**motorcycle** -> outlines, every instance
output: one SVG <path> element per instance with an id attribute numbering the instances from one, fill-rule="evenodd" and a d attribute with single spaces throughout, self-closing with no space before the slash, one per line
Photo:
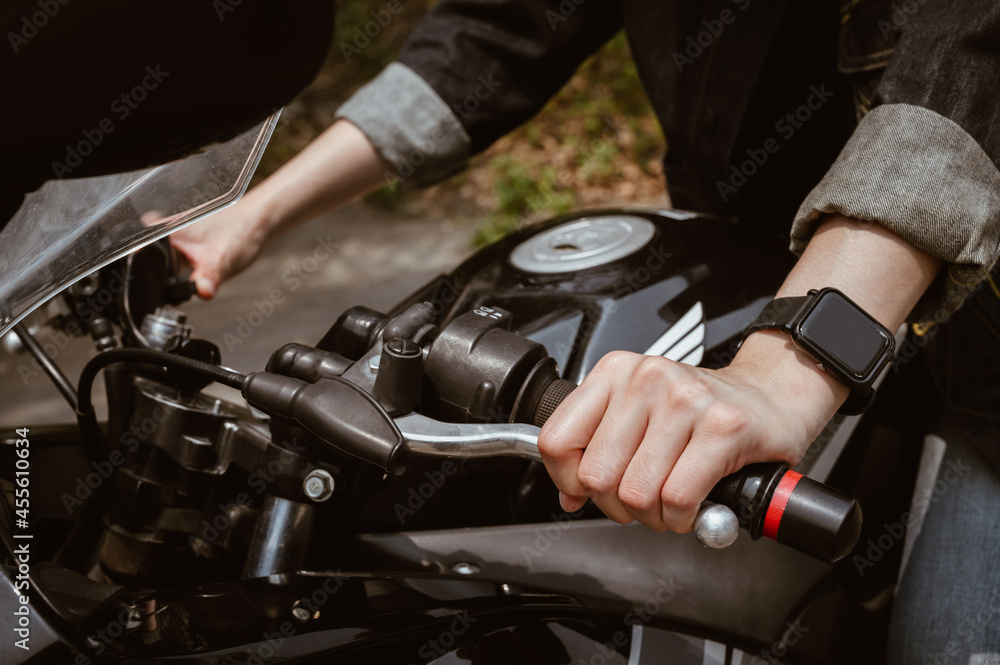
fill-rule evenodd
<path id="1" fill-rule="evenodd" d="M 903 356 L 887 373 L 875 405 L 864 416 L 836 416 L 794 470 L 782 464 L 754 464 L 721 481 L 700 514 L 694 534 L 676 535 L 610 522 L 591 504 L 572 514 L 562 510 L 536 450 L 539 427 L 604 354 L 620 348 L 705 367 L 722 367 L 732 359 L 744 329 L 771 298 L 792 260 L 782 242 L 751 233 L 732 221 L 672 210 L 626 209 L 577 212 L 520 230 L 423 286 L 386 314 L 358 306 L 340 314 L 316 345 L 288 343 L 275 351 L 264 369 L 244 375 L 226 368 L 218 345 L 197 336 L 179 307 L 193 295 L 164 236 L 240 196 L 277 117 L 214 150 L 144 172 L 49 183 L 33 194 L 0 235 L 0 318 L 72 405 L 77 423 L 34 422 L 0 434 L 4 574 L 0 578 L 0 651 L 4 663 L 174 662 L 179 663 L 647 663 L 669 657 L 677 663 L 880 663 L 903 546 L 881 546 L 887 528 L 910 506 L 923 430 L 920 418 L 898 419 L 900 404 L 917 414 L 925 378 Z M 94 342 L 95 351 L 74 386 L 23 319 L 47 300 L 37 326 Z M 213 381 L 241 391 L 243 403 L 228 403 L 202 392 Z M 107 418 L 98 421 L 92 391 L 100 373 L 107 393 Z"/>

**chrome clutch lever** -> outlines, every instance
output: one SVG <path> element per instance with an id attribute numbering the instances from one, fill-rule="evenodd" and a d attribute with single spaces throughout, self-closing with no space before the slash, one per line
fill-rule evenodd
<path id="1" fill-rule="evenodd" d="M 449 423 L 438 421 L 416 413 L 411 413 L 394 419 L 403 436 L 406 449 L 412 454 L 463 459 L 494 457 L 513 457 L 537 461 L 541 461 L 537 443 L 540 428 L 532 425 L 516 423 Z M 729 507 L 705 501 L 696 519 L 694 531 L 699 542 L 709 549 L 722 549 L 732 544 L 738 535 L 739 526 L 735 515 Z"/>
<path id="2" fill-rule="evenodd" d="M 411 454 L 465 459 L 494 457 L 514 457 L 536 461 L 542 461 L 536 444 L 540 428 L 528 424 L 512 423 L 492 423 L 486 424 L 441 422 L 416 413 L 411 413 L 394 419 L 404 438 L 404 445 Z"/>

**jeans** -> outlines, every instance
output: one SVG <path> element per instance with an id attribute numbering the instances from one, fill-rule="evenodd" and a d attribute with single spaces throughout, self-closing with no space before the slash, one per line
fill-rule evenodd
<path id="1" fill-rule="evenodd" d="M 935 430 L 945 442 L 945 450 L 931 489 L 916 494 L 914 504 L 923 499 L 927 506 L 926 516 L 909 553 L 898 589 L 890 635 L 890 663 L 913 665 L 1000 665 L 1000 489 L 1000 420 L 947 410 Z"/>
<path id="2" fill-rule="evenodd" d="M 890 662 L 923 665 L 965 664 L 976 665 L 1000 665 L 1000 289 L 1000 267 L 995 267 L 990 276 L 949 322 L 941 324 L 924 350 L 944 405 L 933 431 L 943 439 L 945 449 L 930 489 L 915 494 L 913 505 L 926 504 L 926 516 L 913 541 L 898 588 L 890 638 Z"/>

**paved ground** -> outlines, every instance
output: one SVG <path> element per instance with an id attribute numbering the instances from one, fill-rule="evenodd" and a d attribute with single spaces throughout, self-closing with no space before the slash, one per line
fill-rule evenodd
<path id="1" fill-rule="evenodd" d="M 221 346 L 224 364 L 241 371 L 260 370 L 273 350 L 290 341 L 316 343 L 344 309 L 360 304 L 384 311 L 440 272 L 447 271 L 469 254 L 473 226 L 457 226 L 448 220 L 409 218 L 377 208 L 355 204 L 315 220 L 279 239 L 253 267 L 227 284 L 212 302 L 192 301 L 184 306 L 196 336 L 208 338 Z M 72 412 L 44 376 L 31 373 L 28 355 L 14 355 L 0 348 L 0 427 L 19 427 L 36 423 L 72 421 Z M 88 340 L 76 340 L 55 358 L 74 382 L 91 354 Z M 103 388 L 95 389 L 95 402 L 103 403 Z"/>

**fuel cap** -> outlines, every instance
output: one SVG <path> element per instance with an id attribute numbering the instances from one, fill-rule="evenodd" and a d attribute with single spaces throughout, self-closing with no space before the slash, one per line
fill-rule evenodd
<path id="1" fill-rule="evenodd" d="M 510 262 L 516 268 L 524 272 L 546 274 L 581 271 L 610 263 L 625 257 L 645 247 L 655 234 L 655 225 L 644 218 L 632 215 L 610 215 L 576 219 L 536 235 L 517 246 L 510 256 Z"/>

